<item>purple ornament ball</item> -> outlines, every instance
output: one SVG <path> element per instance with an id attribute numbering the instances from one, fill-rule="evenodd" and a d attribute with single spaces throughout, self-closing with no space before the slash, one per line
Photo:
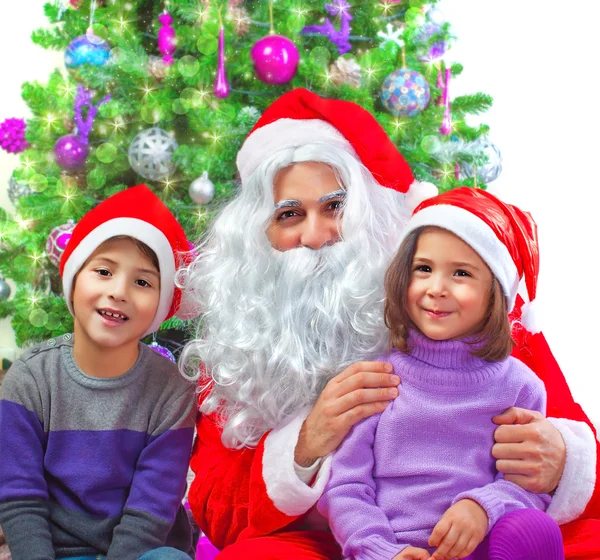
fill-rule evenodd
<path id="1" fill-rule="evenodd" d="M 63 224 L 51 230 L 46 245 L 46 252 L 50 261 L 56 266 L 58 267 L 63 253 L 67 245 L 71 238 L 73 230 L 76 224 L 71 220 L 65 224 Z"/>
<path id="2" fill-rule="evenodd" d="M 299 52 L 295 44 L 289 39 L 285 37 L 277 35 L 269 35 L 256 42 L 252 48 L 250 53 L 258 78 L 262 81 L 269 84 L 283 84 L 288 82 L 293 78 L 296 73 L 299 60 Z"/>
<path id="3" fill-rule="evenodd" d="M 156 342 L 152 342 L 152 343 L 148 345 L 152 350 L 164 357 L 175 363 L 176 363 L 176 359 L 172 352 L 167 348 L 160 345 Z"/>
<path id="4" fill-rule="evenodd" d="M 71 134 L 59 138 L 54 147 L 55 162 L 64 169 L 68 170 L 72 170 L 80 168 L 85 164 L 89 151 L 89 147 L 83 139 L 75 134 Z"/>

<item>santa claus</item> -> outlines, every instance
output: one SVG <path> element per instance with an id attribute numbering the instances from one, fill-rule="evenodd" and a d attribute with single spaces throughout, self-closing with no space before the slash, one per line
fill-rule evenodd
<path id="1" fill-rule="evenodd" d="M 314 507 L 327 481 L 330 456 L 356 422 L 384 409 L 403 387 L 385 363 L 371 361 L 389 345 L 383 318 L 383 275 L 394 253 L 406 218 L 428 188 L 415 182 L 407 164 L 375 119 L 362 108 L 350 102 L 325 99 L 299 88 L 282 96 L 267 109 L 239 151 L 237 162 L 242 184 L 238 196 L 217 216 L 192 265 L 180 273 L 179 280 L 185 290 L 185 312 L 202 315 L 197 337 L 185 347 L 180 364 L 185 373 L 199 378 L 200 421 L 191 466 L 196 475 L 188 495 L 192 511 L 201 529 L 221 551 L 218 559 L 315 559 L 340 558 L 340 550 Z M 515 355 L 527 363 L 547 384 L 549 419 L 522 409 L 511 409 L 499 417 L 493 454 L 504 477 L 534 492 L 553 492 L 554 499 L 548 511 L 562 526 L 567 559 L 600 559 L 600 486 L 596 488 L 598 444 L 591 423 L 572 398 L 567 385 L 542 336 L 517 329 Z"/>

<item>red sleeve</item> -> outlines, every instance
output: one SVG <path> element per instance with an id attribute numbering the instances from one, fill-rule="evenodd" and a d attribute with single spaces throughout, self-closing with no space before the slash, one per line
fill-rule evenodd
<path id="1" fill-rule="evenodd" d="M 277 510 L 268 496 L 263 476 L 262 463 L 265 435 L 257 447 L 238 450 L 225 447 L 221 440 L 221 431 L 211 416 L 202 415 L 197 423 L 197 437 L 192 456 L 191 467 L 195 474 L 188 496 L 190 507 L 196 521 L 201 529 L 215 546 L 220 549 L 239 540 L 252 537 L 268 535 L 284 528 L 298 518 L 288 516 Z"/>
<path id="2" fill-rule="evenodd" d="M 556 360 L 553 355 L 545 338 L 541 332 L 533 335 L 525 330 L 518 321 L 521 315 L 522 299 L 518 296 L 515 308 L 510 317 L 513 322 L 512 336 L 516 344 L 513 350 L 513 356 L 519 359 L 535 372 L 538 377 L 544 382 L 548 396 L 547 405 L 547 417 L 562 418 L 584 422 L 590 427 L 596 437 L 596 485 L 592 496 L 580 518 L 600 518 L 600 464 L 600 446 L 595 428 L 579 404 L 574 401 L 566 380 Z"/>

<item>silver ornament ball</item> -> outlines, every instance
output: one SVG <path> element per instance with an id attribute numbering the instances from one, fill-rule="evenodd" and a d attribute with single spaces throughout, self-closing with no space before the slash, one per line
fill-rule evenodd
<path id="1" fill-rule="evenodd" d="M 128 154 L 131 167 L 140 175 L 146 179 L 157 181 L 167 178 L 174 172 L 176 167 L 172 161 L 172 156 L 174 152 L 178 147 L 177 142 L 166 132 L 158 127 L 152 127 L 141 132 L 135 137 L 130 146 Z"/>
<path id="2" fill-rule="evenodd" d="M 23 181 L 20 182 L 12 175 L 9 180 L 8 193 L 9 199 L 14 207 L 18 198 L 29 195 L 33 193 L 32 189 Z"/>
<path id="3" fill-rule="evenodd" d="M 479 166 L 475 166 L 471 163 L 463 163 L 461 166 L 461 171 L 464 176 L 469 178 L 473 178 L 476 171 L 477 180 L 482 182 L 488 184 L 495 180 L 500 174 L 502 170 L 502 158 L 500 150 L 492 143 L 488 140 L 484 138 L 480 138 L 469 145 L 469 151 L 475 155 L 484 154 L 487 158 L 487 162 L 483 163 Z"/>
<path id="4" fill-rule="evenodd" d="M 189 191 L 189 195 L 194 202 L 201 205 L 211 202 L 214 197 L 215 192 L 215 188 L 206 171 L 204 171 L 200 177 L 196 179 L 190 184 Z"/>
<path id="5" fill-rule="evenodd" d="M 0 277 L 0 301 L 7 300 L 9 299 L 11 293 L 11 289 L 9 285 L 4 278 Z"/>

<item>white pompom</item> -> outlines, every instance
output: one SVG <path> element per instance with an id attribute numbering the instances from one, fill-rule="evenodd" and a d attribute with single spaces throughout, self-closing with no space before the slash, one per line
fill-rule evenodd
<path id="1" fill-rule="evenodd" d="M 426 199 L 434 197 L 438 195 L 438 189 L 433 183 L 414 181 L 410 187 L 406 195 L 405 204 L 406 208 L 411 214 L 418 205 Z"/>
<path id="2" fill-rule="evenodd" d="M 541 319 L 538 306 L 536 300 L 525 303 L 522 308 L 522 314 L 520 322 L 530 333 L 535 334 L 539 333 L 541 330 Z"/>

